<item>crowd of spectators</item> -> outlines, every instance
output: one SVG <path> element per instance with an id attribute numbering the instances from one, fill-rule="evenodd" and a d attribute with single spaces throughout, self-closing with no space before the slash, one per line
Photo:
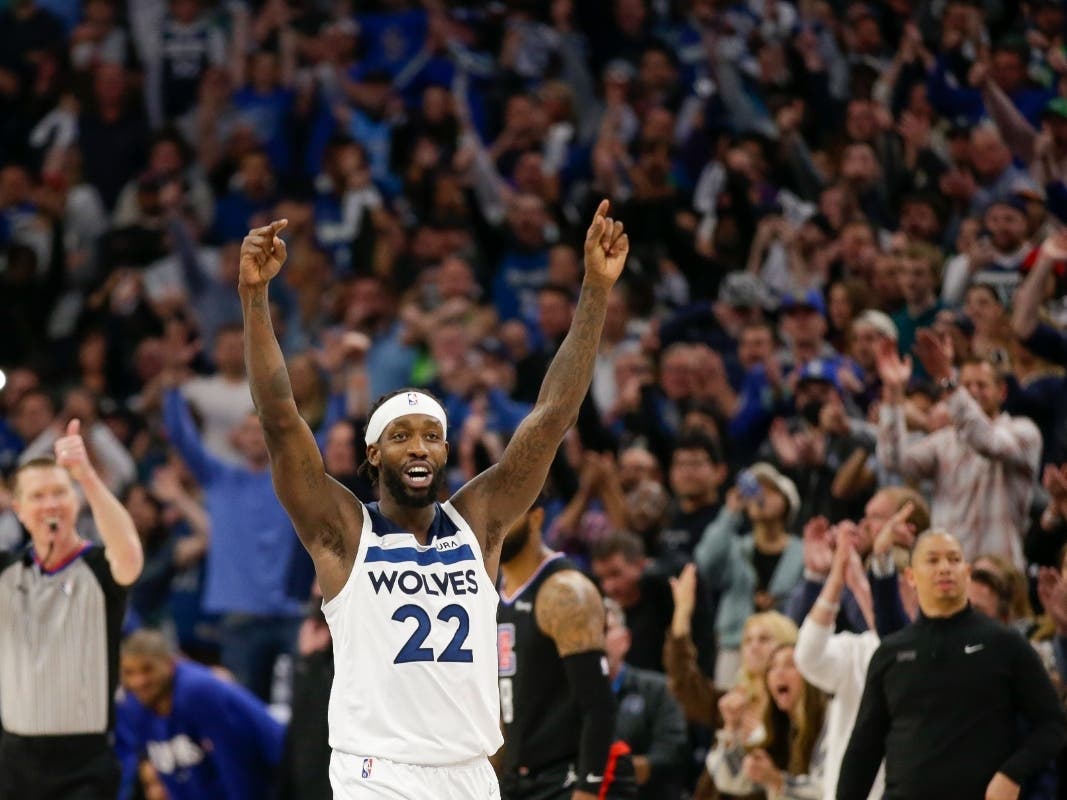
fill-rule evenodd
<path id="1" fill-rule="evenodd" d="M 266 448 L 245 377 L 236 279 L 239 241 L 250 228 L 283 217 L 289 258 L 271 300 L 298 407 L 320 442 L 328 472 L 367 502 L 375 490 L 357 473 L 367 409 L 381 393 L 416 384 L 440 396 L 451 421 L 450 489 L 492 463 L 530 406 L 575 310 L 583 229 L 602 196 L 628 230 L 632 255 L 611 299 L 591 391 L 546 485 L 546 540 L 587 567 L 612 602 L 610 663 L 665 674 L 673 699 L 652 679 L 633 682 L 621 697 L 620 732 L 653 759 L 646 797 L 832 797 L 873 651 L 922 612 L 912 584 L 900 579 L 916 534 L 932 526 L 955 535 L 972 570 L 969 603 L 1028 639 L 1060 692 L 1067 684 L 1067 13 L 1061 0 L 526 0 L 468 3 L 453 0 L 5 0 L 0 18 L 0 550 L 24 545 L 2 477 L 50 448 L 77 417 L 97 471 L 126 504 L 143 539 L 147 566 L 132 594 L 127 628 L 157 630 L 124 650 L 120 733 L 150 735 L 146 709 L 180 707 L 188 718 L 217 701 L 249 718 L 232 756 L 254 773 L 284 763 L 293 796 L 307 797 L 315 760 L 330 641 L 321 617 L 307 614 L 312 568 L 271 488 Z M 126 795 L 188 797 L 189 774 L 211 757 L 186 735 L 154 749 L 127 748 Z M 150 691 L 178 675 L 204 694 L 182 704 Z M 1057 770 L 1052 764 L 1026 784 L 1023 797 L 1055 797 Z M 234 694 L 191 660 L 222 667 L 252 694 Z M 257 701 L 302 732 L 286 744 Z M 261 797 L 262 786 L 236 776 L 226 797 Z M 851 635 L 832 664 L 819 662 L 833 633 Z"/>

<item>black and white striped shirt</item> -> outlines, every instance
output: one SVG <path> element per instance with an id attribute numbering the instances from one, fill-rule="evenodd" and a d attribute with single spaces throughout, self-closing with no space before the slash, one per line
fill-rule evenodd
<path id="1" fill-rule="evenodd" d="M 5 731 L 22 736 L 44 736 L 106 733 L 114 728 L 114 697 L 118 674 L 118 650 L 127 591 L 114 581 L 102 547 L 89 544 L 53 571 L 44 572 L 29 549 L 20 554 L 0 553 L 0 720 Z"/>

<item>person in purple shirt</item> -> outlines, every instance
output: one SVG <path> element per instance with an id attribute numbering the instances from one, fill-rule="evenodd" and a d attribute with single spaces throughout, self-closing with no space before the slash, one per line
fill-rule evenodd
<path id="1" fill-rule="evenodd" d="M 128 637 L 121 647 L 120 674 L 124 695 L 117 707 L 116 750 L 123 768 L 122 798 L 131 797 L 143 763 L 148 762 L 172 800 L 258 800 L 269 796 L 274 772 L 281 759 L 285 727 L 271 717 L 265 704 L 239 685 L 224 680 L 204 666 L 175 658 L 166 639 L 157 631 L 141 630 Z"/>

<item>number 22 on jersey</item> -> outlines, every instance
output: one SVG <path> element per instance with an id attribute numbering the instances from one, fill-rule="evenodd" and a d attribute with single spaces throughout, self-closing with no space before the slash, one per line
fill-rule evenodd
<path id="1" fill-rule="evenodd" d="M 406 604 L 397 608 L 392 617 L 393 621 L 404 622 L 410 619 L 415 619 L 418 626 L 396 656 L 393 663 L 397 664 L 427 661 L 469 663 L 473 662 L 473 652 L 463 647 L 469 633 L 470 625 L 469 616 L 465 608 L 457 604 L 452 604 L 445 607 L 437 614 L 437 619 L 442 622 L 458 621 L 458 625 L 452 640 L 435 660 L 432 648 L 422 646 L 430 633 L 432 623 L 426 610 L 415 604 Z"/>

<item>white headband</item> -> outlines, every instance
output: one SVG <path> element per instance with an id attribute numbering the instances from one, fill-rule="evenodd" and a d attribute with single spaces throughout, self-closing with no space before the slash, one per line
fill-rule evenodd
<path id="1" fill-rule="evenodd" d="M 424 414 L 438 420 L 442 427 L 442 436 L 447 439 L 447 423 L 444 409 L 438 402 L 428 395 L 418 392 L 407 392 L 391 397 L 375 410 L 367 424 L 365 436 L 366 444 L 376 444 L 388 425 L 399 417 L 415 414 Z"/>

